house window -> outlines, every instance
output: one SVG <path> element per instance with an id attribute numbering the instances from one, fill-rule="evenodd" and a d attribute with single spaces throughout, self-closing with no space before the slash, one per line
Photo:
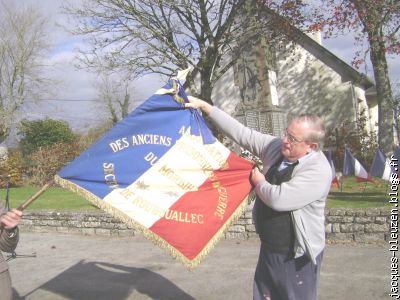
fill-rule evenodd
<path id="1" fill-rule="evenodd" d="M 279 101 L 278 97 L 277 88 L 276 89 L 277 83 L 276 72 L 271 70 L 268 70 L 268 78 L 270 90 L 271 101 L 272 105 L 277 106 L 279 105 Z"/>

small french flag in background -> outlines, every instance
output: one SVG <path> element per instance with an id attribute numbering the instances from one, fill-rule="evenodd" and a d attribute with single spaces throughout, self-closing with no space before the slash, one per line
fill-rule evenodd
<path id="1" fill-rule="evenodd" d="M 337 188 L 341 188 L 340 187 L 339 181 L 336 175 L 336 172 L 334 164 L 332 157 L 332 152 L 333 151 L 329 150 L 325 152 L 325 156 L 327 157 L 328 161 L 330 164 L 332 172 L 332 184 L 336 186 Z"/>
<path id="2" fill-rule="evenodd" d="M 343 165 L 343 176 L 348 176 L 352 175 L 356 176 L 357 181 L 362 182 L 369 181 L 373 181 L 371 176 L 369 176 L 366 170 L 361 164 L 352 154 L 349 149 L 345 148 L 344 158 Z"/>
<path id="3" fill-rule="evenodd" d="M 394 170 L 398 175 L 399 177 L 400 175 L 400 145 L 398 146 L 397 146 L 394 152 L 393 157 L 393 164 L 397 165 L 398 166 L 394 166 Z"/>
<path id="4" fill-rule="evenodd" d="M 390 179 L 391 174 L 395 171 L 394 167 L 390 165 L 390 161 L 380 149 L 378 149 L 376 154 L 375 155 L 372 165 L 371 164 L 370 175 L 373 176 L 378 177 L 383 179 L 389 181 Z"/>

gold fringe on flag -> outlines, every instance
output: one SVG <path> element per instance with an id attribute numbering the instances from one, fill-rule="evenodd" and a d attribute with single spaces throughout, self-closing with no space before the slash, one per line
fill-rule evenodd
<path id="1" fill-rule="evenodd" d="M 185 265 L 188 269 L 192 269 L 199 265 L 202 260 L 206 257 L 228 230 L 230 226 L 234 224 L 240 217 L 246 209 L 248 196 L 244 198 L 240 205 L 236 209 L 228 219 L 222 226 L 213 236 L 206 245 L 195 258 L 190 260 L 169 243 L 161 237 L 140 224 L 133 220 L 121 211 L 113 207 L 92 193 L 68 180 L 62 178 L 57 175 L 54 178 L 55 183 L 64 188 L 65 188 L 82 196 L 93 204 L 111 215 L 115 218 L 120 220 L 132 228 L 142 233 L 144 237 L 152 241 L 153 243 L 166 250 L 176 259 Z"/>

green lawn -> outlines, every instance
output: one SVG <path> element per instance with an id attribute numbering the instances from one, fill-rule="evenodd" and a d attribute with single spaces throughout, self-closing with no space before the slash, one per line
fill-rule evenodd
<path id="1" fill-rule="evenodd" d="M 352 177 L 346 177 L 343 182 L 343 186 L 342 190 L 332 187 L 327 203 L 328 208 L 356 208 L 379 207 L 393 205 L 388 202 L 387 190 L 390 183 L 375 178 L 373 183 L 369 182 L 367 184 L 363 183 L 359 183 Z M 51 187 L 46 191 L 34 202 L 27 209 L 49 209 L 70 210 L 93 209 L 98 209 L 82 197 L 65 189 L 57 187 Z M 10 207 L 17 207 L 37 191 L 39 190 L 39 187 L 21 187 L 19 188 L 11 188 L 9 196 L 10 200 Z M 6 193 L 5 189 L 0 189 L 0 201 L 4 202 Z"/>
<path id="2" fill-rule="evenodd" d="M 389 182 L 374 178 L 374 182 L 357 182 L 354 177 L 345 177 L 343 180 L 343 185 L 341 190 L 336 187 L 332 187 L 328 198 L 327 206 L 330 208 L 356 208 L 379 207 L 393 205 L 388 202 L 389 200 L 388 194 Z"/>
<path id="3" fill-rule="evenodd" d="M 69 210 L 92 209 L 97 209 L 96 207 L 79 195 L 68 190 L 58 187 L 51 187 L 42 194 L 26 209 L 50 209 Z M 11 188 L 9 192 L 10 206 L 12 208 L 16 208 L 25 201 L 36 192 L 41 188 L 38 187 L 21 187 L 17 188 Z M 0 200 L 4 203 L 6 193 L 5 189 L 0 189 Z"/>

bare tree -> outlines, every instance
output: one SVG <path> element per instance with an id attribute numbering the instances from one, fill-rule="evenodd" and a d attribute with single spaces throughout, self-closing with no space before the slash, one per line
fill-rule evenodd
<path id="1" fill-rule="evenodd" d="M 16 7 L 9 1 L 0 1 L 0 144 L 8 137 L 12 123 L 22 105 L 27 98 L 34 98 L 47 80 L 42 73 L 44 66 L 42 59 L 49 46 L 46 33 L 47 21 L 38 11 L 32 8 L 20 6 Z"/>
<path id="2" fill-rule="evenodd" d="M 233 50 L 248 44 L 249 40 L 258 34 L 266 32 L 266 27 L 260 24 L 267 20 L 266 15 L 258 19 L 241 17 L 250 11 L 257 14 L 265 8 L 272 9 L 279 12 L 294 23 L 303 20 L 300 13 L 302 6 L 301 1 L 290 0 L 272 1 L 237 0 L 93 0 L 86 0 L 81 8 L 68 3 L 64 8 L 66 13 L 77 18 L 79 25 L 73 32 L 86 37 L 92 47 L 87 51 L 82 51 L 81 63 L 90 68 L 95 68 L 100 56 L 102 61 L 106 61 L 109 69 L 128 68 L 134 77 L 153 72 L 170 76 L 178 69 L 193 67 L 192 75 L 185 81 L 188 86 L 193 87 L 194 78 L 198 76 L 200 87 L 197 94 L 211 103 L 211 92 L 218 79 L 234 64 L 237 57 Z"/>
<path id="3" fill-rule="evenodd" d="M 110 115 L 110 120 L 113 126 L 119 121 L 128 115 L 132 106 L 132 101 L 131 96 L 129 92 L 129 81 L 120 78 L 116 79 L 111 73 L 103 72 L 99 77 L 100 79 L 98 84 L 96 84 L 99 96 L 99 97 L 106 107 L 108 112 Z"/>

